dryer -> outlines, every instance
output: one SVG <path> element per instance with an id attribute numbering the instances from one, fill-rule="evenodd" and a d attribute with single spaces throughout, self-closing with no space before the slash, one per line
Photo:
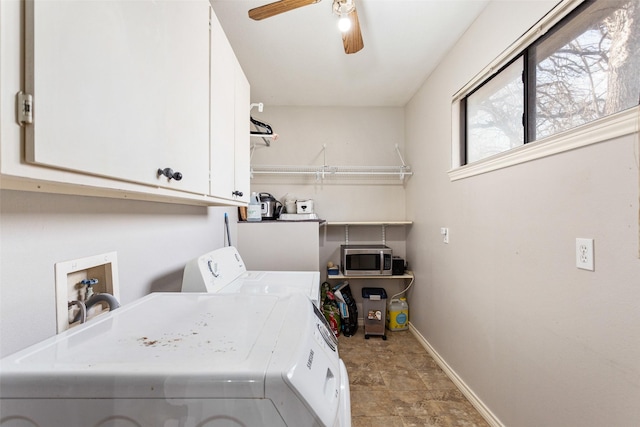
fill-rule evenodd
<path id="1" fill-rule="evenodd" d="M 230 246 L 215 250 L 194 259 L 187 263 L 184 269 L 182 287 L 182 292 L 196 292 L 266 294 L 286 295 L 292 292 L 302 293 L 310 299 L 316 307 L 320 308 L 320 275 L 318 271 L 248 271 L 236 247 Z"/>
<path id="2" fill-rule="evenodd" d="M 338 355 L 336 339 L 319 310 L 301 293 L 282 295 L 259 294 L 155 293 L 0 360 L 0 426 L 161 426 L 207 427 L 238 426 L 350 426 L 349 389 L 347 371 Z"/>

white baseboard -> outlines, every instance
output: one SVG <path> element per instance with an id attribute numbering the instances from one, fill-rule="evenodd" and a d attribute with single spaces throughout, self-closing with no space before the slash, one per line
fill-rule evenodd
<path id="1" fill-rule="evenodd" d="M 409 329 L 417 339 L 445 373 L 487 422 L 491 427 L 505 427 L 495 415 L 491 411 L 466 384 L 446 362 L 429 343 L 415 328 L 409 321 Z"/>

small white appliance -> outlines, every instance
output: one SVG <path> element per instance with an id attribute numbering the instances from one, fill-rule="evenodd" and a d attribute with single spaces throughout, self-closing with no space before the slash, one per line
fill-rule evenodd
<path id="1" fill-rule="evenodd" d="M 308 213 L 314 213 L 314 203 L 312 199 L 309 199 L 305 200 L 297 200 L 296 203 L 297 211 L 295 212 L 299 214 Z"/>
<path id="2" fill-rule="evenodd" d="M 255 294 L 154 293 L 12 355 L 0 360 L 0 409 L 2 426 L 181 426 L 185 427 L 260 426 L 323 426 L 342 427 L 351 425 L 348 377 L 337 350 L 337 341 L 319 310 L 300 292 L 285 296 Z"/>
<path id="3" fill-rule="evenodd" d="M 316 271 L 247 271 L 241 256 L 235 247 L 229 246 L 215 250 L 191 260 L 186 264 L 183 275 L 182 292 L 242 293 L 257 294 L 264 293 L 268 294 L 285 295 L 294 292 L 305 294 L 313 303 L 316 307 L 320 308 L 320 274 Z"/>

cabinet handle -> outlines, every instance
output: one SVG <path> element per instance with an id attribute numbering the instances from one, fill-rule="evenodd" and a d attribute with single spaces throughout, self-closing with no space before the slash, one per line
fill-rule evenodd
<path id="1" fill-rule="evenodd" d="M 180 172 L 174 172 L 172 168 L 167 168 L 161 169 L 161 168 L 157 170 L 158 177 L 162 175 L 166 176 L 169 180 L 174 179 L 177 181 L 181 180 L 183 176 Z"/>
<path id="2" fill-rule="evenodd" d="M 233 197 L 234 196 L 241 197 L 243 196 L 243 192 L 236 190 L 232 192 Z"/>

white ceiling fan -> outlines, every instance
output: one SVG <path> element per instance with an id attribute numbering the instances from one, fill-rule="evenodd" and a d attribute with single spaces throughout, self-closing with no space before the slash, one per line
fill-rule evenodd
<path id="1" fill-rule="evenodd" d="M 342 35 L 344 49 L 346 54 L 352 54 L 361 50 L 364 46 L 355 4 L 355 0 L 333 0 L 333 12 L 340 17 L 339 25 Z M 260 20 L 267 18 L 298 8 L 316 3 L 322 0 L 281 0 L 249 10 L 248 14 L 251 19 Z"/>

